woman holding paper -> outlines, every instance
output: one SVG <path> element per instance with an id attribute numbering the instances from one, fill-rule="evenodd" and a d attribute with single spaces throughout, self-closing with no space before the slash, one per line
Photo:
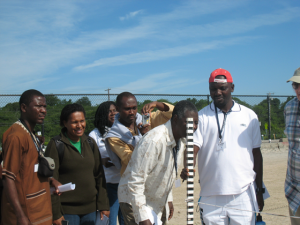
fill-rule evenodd
<path id="1" fill-rule="evenodd" d="M 59 196 L 53 194 L 52 199 L 53 224 L 60 225 L 62 220 L 68 220 L 70 225 L 95 224 L 96 218 L 96 211 L 99 210 L 103 218 L 103 215 L 109 216 L 109 204 L 106 191 L 106 185 L 101 158 L 97 145 L 93 139 L 84 134 L 86 125 L 85 116 L 85 110 L 81 105 L 74 103 L 65 106 L 62 110 L 60 117 L 60 125 L 63 127 L 59 138 L 55 137 L 48 144 L 45 155 L 54 159 L 55 163 L 55 168 L 53 177 L 62 184 L 66 184 L 72 182 L 75 186 L 75 190 L 65 192 Z M 60 147 L 63 143 L 63 148 Z"/>
<path id="2" fill-rule="evenodd" d="M 106 179 L 107 190 L 109 201 L 110 206 L 109 225 L 117 225 L 117 217 L 120 225 L 124 225 L 124 221 L 122 213 L 120 209 L 119 204 L 117 192 L 120 179 L 120 170 L 116 168 L 116 166 L 111 162 L 105 146 L 104 139 L 113 124 L 115 119 L 115 115 L 117 114 L 116 108 L 116 104 L 111 101 L 107 101 L 100 104 L 95 114 L 94 126 L 97 128 L 90 132 L 89 136 L 93 138 L 96 142 L 98 146 L 102 160 L 103 167 Z"/>

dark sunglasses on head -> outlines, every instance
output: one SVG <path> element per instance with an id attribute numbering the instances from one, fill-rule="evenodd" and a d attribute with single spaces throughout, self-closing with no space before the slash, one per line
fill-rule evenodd
<path id="1" fill-rule="evenodd" d="M 294 90 L 298 89 L 298 88 L 300 84 L 298 83 L 293 82 L 292 85 L 293 89 L 296 89 Z"/>

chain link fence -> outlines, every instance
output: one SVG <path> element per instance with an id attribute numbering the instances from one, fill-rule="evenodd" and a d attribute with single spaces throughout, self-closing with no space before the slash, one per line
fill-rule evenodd
<path id="1" fill-rule="evenodd" d="M 42 131 L 46 139 L 46 143 L 50 138 L 60 133 L 59 119 L 61 110 L 66 104 L 75 103 L 75 102 L 83 105 L 86 111 L 86 118 L 87 122 L 86 133 L 88 133 L 94 128 L 93 123 L 96 110 L 98 105 L 107 100 L 115 101 L 118 94 L 53 94 L 49 95 L 46 95 L 47 105 L 47 115 L 43 125 L 36 125 L 36 131 Z M 233 99 L 237 102 L 250 108 L 257 114 L 261 125 L 261 129 L 262 139 L 276 139 L 285 137 L 284 132 L 284 124 L 283 111 L 286 103 L 295 96 L 243 95 L 232 95 Z M 199 110 L 208 105 L 212 100 L 210 95 L 182 95 L 160 94 L 135 94 L 138 104 L 139 111 L 144 104 L 154 101 L 158 101 L 167 102 L 175 105 L 179 100 L 188 100 L 195 104 L 198 109 Z M 19 102 L 20 95 L 0 95 L 0 135 L 1 143 L 3 133 L 20 117 Z"/>

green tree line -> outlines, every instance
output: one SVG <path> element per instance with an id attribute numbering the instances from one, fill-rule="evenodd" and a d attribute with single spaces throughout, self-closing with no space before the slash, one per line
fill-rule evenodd
<path id="1" fill-rule="evenodd" d="M 47 115 L 44 122 L 44 127 L 46 142 L 47 142 L 53 137 L 59 134 L 61 129 L 59 122 L 60 114 L 62 109 L 65 105 L 73 103 L 72 99 L 60 99 L 54 95 L 46 95 L 47 107 Z M 287 102 L 293 98 L 289 96 L 283 103 L 278 98 L 274 98 L 271 101 L 271 133 L 273 139 L 273 133 L 276 134 L 276 138 L 280 138 L 284 137 L 284 129 L 285 129 L 283 113 L 284 107 Z M 7 103 L 4 107 L 0 107 L 0 138 L 2 144 L 2 134 L 20 117 L 19 102 Z M 259 120 L 261 123 L 261 132 L 267 139 L 267 134 L 264 126 L 268 121 L 268 103 L 266 99 L 255 105 L 251 105 L 246 102 L 239 99 L 240 98 L 232 97 L 236 102 L 245 106 L 253 110 L 258 116 Z M 85 108 L 87 125 L 86 130 L 87 135 L 94 128 L 93 122 L 96 110 L 98 105 L 93 106 L 88 97 L 82 97 L 74 102 L 80 104 Z M 209 104 L 206 99 L 187 98 L 190 101 L 197 107 L 198 111 Z M 138 111 L 140 111 L 145 104 L 152 102 L 152 100 L 145 100 L 142 102 L 138 102 Z M 177 102 L 171 102 L 166 99 L 160 99 L 156 101 L 171 103 L 170 104 L 176 105 Z M 36 125 L 36 131 L 41 131 L 42 129 L 41 125 Z"/>

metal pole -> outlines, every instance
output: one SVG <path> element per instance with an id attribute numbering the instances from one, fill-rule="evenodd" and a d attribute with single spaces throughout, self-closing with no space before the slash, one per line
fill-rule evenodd
<path id="1" fill-rule="evenodd" d="M 207 95 L 207 103 L 209 106 L 210 101 L 209 103 L 209 95 Z"/>
<path id="2" fill-rule="evenodd" d="M 194 159 L 193 138 L 193 132 L 194 134 L 193 125 L 193 118 L 187 118 L 186 132 L 187 136 L 187 141 L 186 148 L 187 152 L 186 159 L 187 168 L 189 171 L 189 175 L 187 179 L 187 200 L 186 198 L 187 206 L 187 225 L 195 224 L 194 223 L 194 214 L 193 216 L 194 210 Z"/>
<path id="3" fill-rule="evenodd" d="M 271 142 L 271 107 L 270 98 L 270 94 L 269 92 L 267 97 L 268 107 L 268 128 L 269 132 L 268 136 L 269 138 L 269 142 Z"/>
<path id="4" fill-rule="evenodd" d="M 108 89 L 104 91 L 108 91 L 108 101 L 110 101 L 110 96 L 109 91 L 112 90 L 108 88 Z"/>

